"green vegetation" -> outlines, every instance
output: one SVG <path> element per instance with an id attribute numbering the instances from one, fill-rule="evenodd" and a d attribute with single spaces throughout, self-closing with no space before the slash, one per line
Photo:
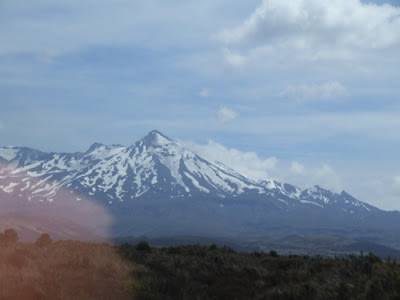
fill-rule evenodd
<path id="1" fill-rule="evenodd" d="M 400 265 L 397 261 L 388 259 L 383 260 L 372 254 L 356 256 L 329 258 L 291 255 L 283 257 L 273 250 L 269 252 L 238 253 L 228 247 L 190 245 L 155 248 L 143 241 L 136 245 L 126 244 L 120 246 L 76 241 L 59 241 L 53 242 L 48 234 L 43 234 L 33 243 L 23 243 L 18 241 L 18 236 L 14 230 L 9 229 L 0 234 L 0 299 L 152 299 L 380 299 L 400 299 Z"/>
<path id="2" fill-rule="evenodd" d="M 389 259 L 383 260 L 372 254 L 339 258 L 329 258 L 291 255 L 287 256 L 281 256 L 273 250 L 268 253 L 238 253 L 227 247 L 220 248 L 215 245 L 207 246 L 185 246 L 162 248 L 152 248 L 144 241 L 135 246 L 128 244 L 120 245 L 120 253 L 127 259 L 134 262 L 136 271 L 136 281 L 126 285 L 128 290 L 137 295 L 139 299 L 380 299 L 400 299 L 400 265 L 395 261 Z"/>

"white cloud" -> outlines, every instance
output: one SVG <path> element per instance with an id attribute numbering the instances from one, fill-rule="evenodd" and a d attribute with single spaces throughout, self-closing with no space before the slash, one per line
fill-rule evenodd
<path id="1" fill-rule="evenodd" d="M 393 182 L 392 186 L 393 190 L 396 195 L 400 195 L 400 176 L 396 176 L 393 178 Z"/>
<path id="2" fill-rule="evenodd" d="M 280 96 L 283 97 L 296 100 L 296 101 L 301 102 L 316 100 L 327 100 L 336 99 L 340 97 L 345 94 L 347 90 L 341 83 L 334 81 L 330 81 L 319 85 L 314 84 L 312 85 L 288 86 L 285 90 L 280 93 Z"/>
<path id="3" fill-rule="evenodd" d="M 275 170 L 278 161 L 276 157 L 263 158 L 259 157 L 255 152 L 245 152 L 232 148 L 228 148 L 220 144 L 210 140 L 207 145 L 201 145 L 193 143 L 184 143 L 186 147 L 187 147 L 199 155 L 210 161 L 218 161 L 223 163 L 243 175 L 251 179 L 258 180 L 263 180 L 270 179 L 270 172 Z"/>
<path id="4" fill-rule="evenodd" d="M 303 165 L 296 161 L 294 161 L 291 163 L 290 172 L 291 172 L 297 175 L 301 175 L 305 173 L 305 169 L 304 165 Z"/>
<path id="5" fill-rule="evenodd" d="M 199 95 L 203 98 L 207 98 L 211 96 L 212 92 L 210 89 L 204 88 L 200 91 Z"/>
<path id="6" fill-rule="evenodd" d="M 327 164 L 322 164 L 321 167 L 317 168 L 315 171 L 315 176 L 319 178 L 324 178 L 322 177 L 330 176 L 334 174 L 334 172 L 331 166 Z"/>
<path id="7" fill-rule="evenodd" d="M 285 167 L 281 167 L 275 170 L 271 175 L 275 177 L 279 181 L 280 181 L 296 185 L 302 188 L 304 188 L 316 185 L 332 190 L 334 192 L 341 192 L 345 186 L 341 178 L 329 164 L 325 163 L 319 164 L 321 165 L 316 165 L 317 162 L 311 162 L 311 166 L 307 166 L 297 161 L 293 161 Z M 285 162 L 283 160 L 281 165 L 285 166 Z"/>
<path id="8" fill-rule="evenodd" d="M 301 0 L 293 1 L 271 0 L 264 0 L 258 8 L 238 27 L 220 32 L 218 38 L 227 44 L 242 44 L 246 47 L 257 48 L 261 45 L 273 45 L 277 49 L 295 49 L 297 54 L 302 51 L 315 58 L 325 58 L 330 56 L 349 57 L 355 49 L 372 50 L 389 48 L 400 44 L 400 8 L 388 5 L 381 5 L 365 4 L 358 0 L 336 0 L 332 1 L 322 0 Z"/>
<path id="9" fill-rule="evenodd" d="M 224 49 L 223 54 L 223 56 L 227 62 L 229 64 L 235 67 L 238 67 L 243 65 L 246 64 L 247 60 L 246 56 L 242 55 L 238 53 L 232 52 L 232 51 L 228 49 Z"/>
<path id="10" fill-rule="evenodd" d="M 375 193 L 380 194 L 384 193 L 384 183 L 379 179 L 374 179 L 369 182 L 370 186 L 371 186 Z"/>
<path id="11" fill-rule="evenodd" d="M 220 144 L 210 140 L 207 145 L 200 145 L 195 143 L 185 142 L 181 142 L 186 147 L 190 149 L 202 157 L 210 161 L 216 161 L 221 162 L 250 179 L 257 180 L 278 180 L 276 181 L 297 185 L 303 188 L 316 185 L 330 189 L 335 192 L 341 192 L 344 186 L 341 179 L 329 164 L 324 163 L 319 166 L 306 168 L 304 165 L 296 161 L 292 161 L 288 166 L 284 161 L 280 161 L 275 157 L 262 158 L 254 152 L 245 152 L 232 148 L 228 148 Z"/>
<path id="12" fill-rule="evenodd" d="M 189 142 L 181 142 L 184 146 L 193 151 L 202 157 L 210 161 L 216 161 L 221 162 L 250 179 L 257 180 L 275 180 L 286 183 L 297 185 L 303 188 L 311 186 L 318 185 L 330 189 L 335 192 L 341 192 L 344 186 L 341 179 L 330 165 L 326 163 L 316 166 L 312 166 L 307 168 L 299 162 L 293 160 L 290 165 L 283 161 L 279 161 L 277 157 L 271 157 L 263 158 L 254 152 L 244 152 L 234 148 L 228 148 L 223 145 L 213 141 L 209 141 L 208 144 L 202 145 Z"/>
<path id="13" fill-rule="evenodd" d="M 233 120 L 237 117 L 237 113 L 234 111 L 224 106 L 225 107 L 220 108 L 220 109 L 217 114 L 217 118 L 220 123 L 225 123 L 229 122 Z"/>
<path id="14" fill-rule="evenodd" d="M 343 188 L 343 185 L 340 178 L 329 164 L 323 163 L 321 166 L 311 171 L 312 176 L 314 181 L 317 184 L 324 186 L 336 192 L 340 192 Z"/>

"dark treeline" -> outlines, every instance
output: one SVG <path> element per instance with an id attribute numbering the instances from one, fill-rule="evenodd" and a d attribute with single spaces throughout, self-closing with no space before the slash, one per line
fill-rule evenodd
<path id="1" fill-rule="evenodd" d="M 194 245 L 163 248 L 152 248 L 144 241 L 135 246 L 128 244 L 120 245 L 120 253 L 136 265 L 136 281 L 131 283 L 131 288 L 140 299 L 380 299 L 400 299 L 400 266 L 397 261 L 389 259 L 383 260 L 372 254 L 337 258 L 317 257 L 291 255 L 287 256 L 280 256 L 274 250 L 267 253 L 238 253 L 227 247 L 203 246 Z"/>

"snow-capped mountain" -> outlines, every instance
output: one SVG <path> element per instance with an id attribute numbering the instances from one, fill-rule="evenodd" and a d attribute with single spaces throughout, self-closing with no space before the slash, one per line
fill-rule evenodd
<path id="1" fill-rule="evenodd" d="M 0 148 L 0 155 L 3 159 L 3 167 L 0 173 L 0 189 L 7 193 L 29 194 L 29 200 L 45 201 L 52 202 L 60 189 L 67 188 L 87 196 L 108 197 L 110 204 L 126 201 L 162 192 L 172 197 L 191 197 L 196 194 L 215 194 L 219 197 L 234 196 L 242 194 L 247 190 L 255 190 L 261 193 L 265 190 L 262 187 L 220 163 L 210 163 L 156 131 L 152 131 L 146 137 L 129 147 L 125 147 L 117 145 L 107 146 L 97 143 L 93 144 L 87 152 L 74 154 L 54 153 L 47 154 L 27 148 Z"/>
<path id="2" fill-rule="evenodd" d="M 52 202 L 60 189 L 69 189 L 79 195 L 92 196 L 102 198 L 107 197 L 109 204 L 132 200 L 157 193 L 163 193 L 171 198 L 177 197 L 212 196 L 219 198 L 234 197 L 252 194 L 275 196 L 278 201 L 285 203 L 289 207 L 302 204 L 314 205 L 322 208 L 328 206 L 350 204 L 346 206 L 350 212 L 360 208 L 369 210 L 374 208 L 353 198 L 349 201 L 344 194 L 338 195 L 317 186 L 303 190 L 293 186 L 272 181 L 255 182 L 243 176 L 221 163 L 217 162 L 209 162 L 157 131 L 152 131 L 146 137 L 129 147 L 118 145 L 107 146 L 97 143 L 93 144 L 85 153 L 66 154 L 62 153 L 52 153 L 48 154 L 28 148 L 0 148 L 0 156 L 3 160 L 3 167 L 0 171 L 0 189 L 7 193 L 18 193 L 22 195 L 28 195 L 29 200 L 44 202 Z M 80 201 L 77 195 L 76 200 Z"/>
<path id="3" fill-rule="evenodd" d="M 219 235 L 249 232 L 267 234 L 269 227 L 293 228 L 297 230 L 323 227 L 336 228 L 356 225 L 374 216 L 386 213 L 351 196 L 345 192 L 337 194 L 317 186 L 302 190 L 289 184 L 272 181 L 257 182 L 249 179 L 221 163 L 208 161 L 157 131 L 151 131 L 147 136 L 130 146 L 94 144 L 84 153 L 46 153 L 28 148 L 0 148 L 0 201 L 8 204 L 0 206 L 1 210 L 27 210 L 61 212 L 75 216 L 81 214 L 86 219 L 84 212 L 107 216 L 111 221 L 113 234 L 170 234 L 189 233 L 204 234 L 210 231 Z M 314 220 L 319 220 L 317 224 L 313 224 Z M 81 220 L 76 216 L 75 221 Z"/>

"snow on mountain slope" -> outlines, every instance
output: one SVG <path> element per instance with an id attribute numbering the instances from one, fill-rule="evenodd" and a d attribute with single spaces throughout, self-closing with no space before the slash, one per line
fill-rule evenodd
<path id="1" fill-rule="evenodd" d="M 112 199 L 124 200 L 141 196 L 151 189 L 167 190 L 175 196 L 189 194 L 193 191 L 205 193 L 212 191 L 231 194 L 242 194 L 245 188 L 262 190 L 262 189 L 222 164 L 213 164 L 206 161 L 187 149 L 182 148 L 179 144 L 156 131 L 152 131 L 142 140 L 129 147 L 93 144 L 86 153 L 64 154 L 51 153 L 38 160 L 27 159 L 23 149 L 16 148 L 14 149 L 2 148 L 1 154 L 9 163 L 9 168 L 0 171 L 2 181 L 0 187 L 4 192 L 11 192 L 17 189 L 21 191 L 31 191 L 33 199 L 37 195 L 48 201 L 57 194 L 57 190 L 64 187 L 75 189 L 86 188 L 90 197 L 100 192 L 105 193 Z"/>
<path id="2" fill-rule="evenodd" d="M 17 149 L 11 148 L 0 148 L 0 157 L 1 157 L 6 160 L 9 161 L 13 160 L 17 155 L 18 151 Z"/>
<path id="3" fill-rule="evenodd" d="M 97 199 L 112 205 L 119 202 L 128 202 L 157 196 L 165 199 L 182 198 L 230 199 L 239 198 L 244 200 L 256 198 L 262 200 L 274 201 L 289 210 L 303 205 L 319 208 L 335 208 L 351 214 L 357 211 L 371 211 L 375 208 L 353 198 L 346 193 L 335 194 L 318 186 L 304 190 L 294 186 L 271 181 L 255 182 L 243 176 L 219 162 L 209 162 L 157 131 L 152 131 L 141 140 L 128 147 L 117 145 L 108 146 L 97 143 L 93 144 L 85 153 L 45 153 L 27 148 L 0 148 L 0 157 L 4 160 L 0 167 L 0 190 L 4 192 L 30 201 L 51 202 L 62 192 L 68 192 L 73 200 L 80 201 L 86 197 Z"/>

